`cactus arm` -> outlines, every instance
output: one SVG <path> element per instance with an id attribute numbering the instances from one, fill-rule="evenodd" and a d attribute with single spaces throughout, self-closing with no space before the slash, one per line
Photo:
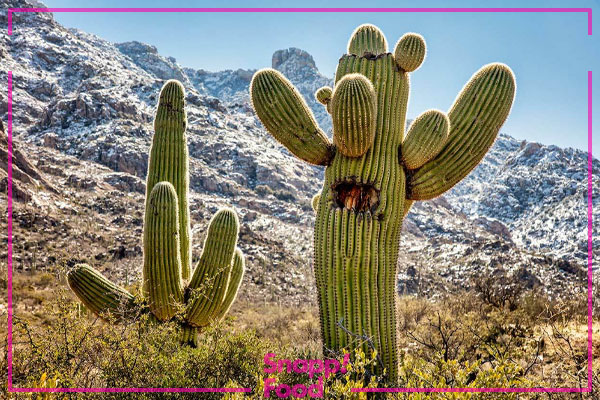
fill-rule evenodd
<path id="1" fill-rule="evenodd" d="M 311 203 L 313 211 L 317 212 L 318 209 L 321 196 L 321 191 L 318 192 L 318 193 L 314 195 L 311 201 Z"/>
<path id="2" fill-rule="evenodd" d="M 193 326 L 202 327 L 208 325 L 217 313 L 218 308 L 224 301 L 231 276 L 232 264 L 237 243 L 239 228 L 239 223 L 236 213 L 231 209 L 221 209 L 213 217 L 210 223 L 202 254 L 190 282 L 189 288 L 191 292 L 186 313 L 186 319 Z"/>
<path id="3" fill-rule="evenodd" d="M 259 71 L 253 76 L 250 86 L 251 99 L 254 110 L 268 132 L 291 152 L 302 160 L 315 165 L 328 165 L 334 154 L 334 148 L 318 125 L 312 113 L 295 87 L 279 72 L 273 69 L 264 69 Z"/>
<path id="4" fill-rule="evenodd" d="M 407 72 L 411 72 L 414 71 L 420 67 L 424 60 L 426 55 L 426 44 L 424 39 L 421 35 L 414 33 L 406 33 L 400 38 L 395 47 L 394 53 L 394 57 L 398 66 Z"/>
<path id="5" fill-rule="evenodd" d="M 144 296 L 148 301 L 150 309 L 156 318 L 160 320 L 167 320 L 173 317 L 177 311 L 177 304 L 183 302 L 183 285 L 181 275 L 181 262 L 179 240 L 178 203 L 174 187 L 168 182 L 160 182 L 155 185 L 150 194 L 145 215 L 143 240 L 144 248 L 143 282 L 142 287 Z"/>
<path id="6" fill-rule="evenodd" d="M 331 101 L 331 109 L 334 137 L 334 143 L 339 151 L 345 156 L 354 158 L 359 157 L 366 153 L 373 144 L 375 134 L 377 107 L 377 101 L 375 91 L 371 82 L 363 75 L 356 73 L 346 75 L 337 82 Z"/>
<path id="7" fill-rule="evenodd" d="M 449 122 L 448 118 L 443 112 L 435 110 L 428 110 L 417 117 L 410 126 L 407 136 L 402 144 L 400 154 L 401 154 L 402 162 L 407 169 L 412 170 L 419 168 L 438 154 L 441 150 L 448 139 L 449 131 Z"/>
<path id="8" fill-rule="evenodd" d="M 450 122 L 450 131 L 449 138 L 445 146 L 437 156 L 415 171 L 409 171 L 408 175 L 407 200 L 427 200 L 438 196 L 451 188 L 466 176 L 479 163 L 493 143 L 499 131 L 509 114 L 513 101 L 516 89 L 515 78 L 510 68 L 503 64 L 495 63 L 484 66 L 476 72 L 460 93 L 448 114 Z"/>
<path id="9" fill-rule="evenodd" d="M 231 274 L 224 299 L 213 317 L 215 321 L 220 321 L 229 311 L 237 296 L 245 271 L 245 260 L 242 251 L 237 247 L 232 262 L 232 267 Z"/>
<path id="10" fill-rule="evenodd" d="M 155 185 L 162 181 L 170 182 L 174 187 L 177 194 L 179 206 L 179 232 L 180 238 L 179 242 L 182 268 L 182 278 L 186 280 L 190 277 L 191 254 L 191 234 L 188 195 L 189 189 L 189 161 L 186 132 L 187 120 L 184 105 L 184 88 L 178 81 L 168 80 L 161 90 L 154 125 L 155 133 L 153 137 L 150 153 L 146 186 L 146 206 L 147 208 L 150 194 Z"/>
<path id="11" fill-rule="evenodd" d="M 330 87 L 326 86 L 318 89 L 315 93 L 315 97 L 318 102 L 322 104 L 326 107 L 327 112 L 331 114 L 331 105 L 330 107 L 333 91 L 334 90 Z"/>
<path id="12" fill-rule="evenodd" d="M 135 315 L 138 308 L 135 303 L 135 298 L 130 293 L 114 284 L 97 271 L 86 264 L 76 264 L 67 274 L 67 282 L 70 288 L 85 306 L 94 313 L 100 315 L 107 312 L 120 319 Z"/>
<path id="13" fill-rule="evenodd" d="M 331 87 L 326 86 L 319 88 L 315 93 L 315 97 L 318 102 L 326 106 L 328 105 L 331 100 L 332 95 L 333 91 Z"/>

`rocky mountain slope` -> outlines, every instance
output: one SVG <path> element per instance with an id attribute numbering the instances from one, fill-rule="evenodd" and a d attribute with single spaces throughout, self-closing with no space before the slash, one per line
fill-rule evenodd
<path id="1" fill-rule="evenodd" d="M 0 35 L 1 80 L 7 82 L 7 70 L 13 71 L 13 132 L 15 145 L 40 177 L 29 180 L 16 177 L 14 193 L 27 193 L 15 204 L 15 268 L 22 272 L 85 260 L 119 281 L 133 282 L 141 270 L 141 226 L 147 155 L 152 133 L 152 119 L 159 89 L 166 79 L 178 79 L 186 86 L 191 176 L 194 253 L 198 257 L 207 220 L 220 205 L 234 205 L 243 222 L 241 246 L 248 257 L 248 269 L 242 297 L 278 302 L 315 300 L 311 268 L 313 215 L 309 200 L 321 185 L 323 170 L 297 161 L 265 132 L 249 106 L 248 86 L 253 70 L 210 72 L 180 66 L 172 57 L 163 56 L 152 46 L 138 42 L 114 44 L 78 30 L 63 27 L 48 13 L 17 13 L 13 15 L 13 36 Z M 518 141 L 502 134 L 485 160 L 465 181 L 440 199 L 416 204 L 405 223 L 400 258 L 399 291 L 433 296 L 474 285 L 480 276 L 492 276 L 501 284 L 520 284 L 558 295 L 571 295 L 584 290 L 587 249 L 587 154 L 581 151 Z M 332 126 L 323 107 L 314 100 L 313 91 L 333 80 L 320 74 L 311 56 L 300 49 L 277 50 L 270 62 L 300 88 L 324 130 Z M 0 94 L 0 119 L 7 121 L 7 94 Z M 598 198 L 598 161 L 594 159 L 594 203 Z M 28 7 L 25 0 L 9 6 Z M 0 24 L 7 24 L 5 13 L 0 15 Z M 2 10 L 8 7 L 6 0 L 0 0 Z M 1 201 L 6 204 L 6 191 Z"/>
<path id="2" fill-rule="evenodd" d="M 325 86 L 333 86 L 333 80 L 320 74 L 312 56 L 303 50 L 295 48 L 290 48 L 276 51 L 273 55 L 270 67 L 278 70 L 294 83 L 309 105 L 323 130 L 327 131 L 331 130 L 331 120 L 324 107 L 317 102 L 314 95 L 316 89 Z M 221 100 L 231 107 L 240 107 L 245 110 L 249 103 L 249 85 L 255 70 L 246 70 L 211 72 L 186 68 L 184 69 L 193 86 L 202 94 L 212 96 Z M 145 64 L 137 64 L 142 68 L 146 68 Z"/>

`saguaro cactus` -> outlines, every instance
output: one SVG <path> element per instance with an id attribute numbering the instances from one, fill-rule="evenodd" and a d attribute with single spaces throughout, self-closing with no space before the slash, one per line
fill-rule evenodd
<path id="1" fill-rule="evenodd" d="M 236 298 L 245 270 L 244 257 L 240 249 L 236 248 L 240 224 L 234 210 L 225 208 L 218 211 L 211 220 L 202 255 L 189 284 L 191 255 L 191 236 L 188 199 L 189 184 L 187 139 L 185 132 L 187 122 L 184 106 L 184 88 L 178 81 L 170 80 L 162 88 L 154 124 L 155 130 L 150 155 L 147 184 L 143 242 L 144 246 L 144 258 L 142 282 L 143 301 L 156 320 L 161 321 L 175 319 L 181 323 L 181 341 L 192 344 L 196 343 L 198 329 L 223 318 Z M 85 264 L 78 264 L 67 273 L 67 282 L 78 298 L 93 312 L 102 315 L 108 312 L 118 319 L 131 317 L 147 307 L 141 306 L 130 293 L 112 283 L 98 272 Z"/>
<path id="2" fill-rule="evenodd" d="M 316 217 L 314 237 L 314 263 L 324 349 L 336 351 L 360 346 L 369 355 L 375 348 L 382 365 L 373 372 L 381 374 L 384 368 L 392 382 L 398 378 L 398 354 L 396 334 L 396 287 L 399 240 L 402 222 L 414 201 L 431 199 L 442 194 L 464 178 L 481 160 L 494 141 L 511 108 L 516 88 L 513 72 L 505 64 L 493 63 L 482 67 L 465 86 L 447 115 L 437 110 L 426 111 L 414 121 L 405 137 L 405 122 L 409 91 L 409 72 L 416 70 L 424 60 L 426 51 L 425 41 L 419 34 L 407 33 L 397 43 L 393 54 L 388 52 L 384 34 L 373 25 L 362 25 L 355 30 L 348 44 L 348 53 L 341 57 L 336 73 L 334 88 L 320 88 L 316 94 L 317 100 L 326 106 L 333 120 L 333 144 L 323 133 L 306 104 L 291 83 L 275 69 L 262 69 L 254 75 L 250 88 L 251 99 L 256 113 L 268 131 L 295 155 L 310 163 L 326 167 L 322 191 L 312 199 Z M 372 344 L 360 338 L 369 337 Z"/>

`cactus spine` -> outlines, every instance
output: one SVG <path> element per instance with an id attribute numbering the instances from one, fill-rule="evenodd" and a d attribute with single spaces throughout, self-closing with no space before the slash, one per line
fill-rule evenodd
<path id="1" fill-rule="evenodd" d="M 440 111 L 428 110 L 414 121 L 406 138 L 404 132 L 409 90 L 409 72 L 417 69 L 424 60 L 426 52 L 425 41 L 419 34 L 406 34 L 398 42 L 393 53 L 388 53 L 386 39 L 379 29 L 371 25 L 362 25 L 354 31 L 348 45 L 348 54 L 342 56 L 337 69 L 333 91 L 323 88 L 316 92 L 317 99 L 326 106 L 333 119 L 333 144 L 323 140 L 320 128 L 298 123 L 297 112 L 307 115 L 305 103 L 281 74 L 270 69 L 257 71 L 250 86 L 255 111 L 267 130 L 293 153 L 310 162 L 325 166 L 325 179 L 320 195 L 313 198 L 313 207 L 316 211 L 314 238 L 314 265 L 324 349 L 337 351 L 358 346 L 367 354 L 373 354 L 370 345 L 354 336 L 370 337 L 390 380 L 395 381 L 398 376 L 398 352 L 396 334 L 396 284 L 399 241 L 402 222 L 414 201 L 435 198 L 455 185 L 477 165 L 494 141 L 511 108 L 516 87 L 512 71 L 505 65 L 497 63 L 486 65 L 475 74 L 459 95 L 447 116 Z M 320 149 L 333 149 L 309 160 L 301 156 L 318 142 Z M 383 374 L 383 368 L 377 367 L 375 373 Z"/>
<path id="2" fill-rule="evenodd" d="M 146 202 L 143 239 L 144 249 L 144 259 L 142 279 L 142 290 L 143 300 L 157 321 L 177 320 L 181 325 L 180 341 L 196 346 L 198 329 L 223 318 L 236 298 L 245 270 L 243 253 L 236 247 L 239 229 L 239 223 L 235 211 L 227 208 L 219 210 L 211 221 L 200 260 L 194 271 L 190 284 L 185 288 L 190 275 L 191 247 L 190 213 L 188 199 L 189 177 L 189 162 L 186 133 L 186 118 L 183 87 L 179 82 L 172 80 L 163 85 L 154 123 L 155 131 L 151 148 L 147 181 Z M 80 300 L 93 312 L 99 314 L 109 313 L 119 318 L 129 317 L 144 310 L 130 293 L 114 284 L 92 268 L 84 264 L 78 264 L 67 273 L 68 284 Z M 194 295 L 187 296 L 188 291 Z"/>

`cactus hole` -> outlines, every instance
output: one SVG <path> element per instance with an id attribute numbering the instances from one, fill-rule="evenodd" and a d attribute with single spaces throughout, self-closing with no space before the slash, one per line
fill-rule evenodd
<path id="1" fill-rule="evenodd" d="M 369 211 L 374 212 L 379 203 L 379 192 L 373 185 L 360 183 L 353 180 L 347 180 L 336 183 L 332 187 L 334 198 L 337 207 L 359 213 Z"/>

